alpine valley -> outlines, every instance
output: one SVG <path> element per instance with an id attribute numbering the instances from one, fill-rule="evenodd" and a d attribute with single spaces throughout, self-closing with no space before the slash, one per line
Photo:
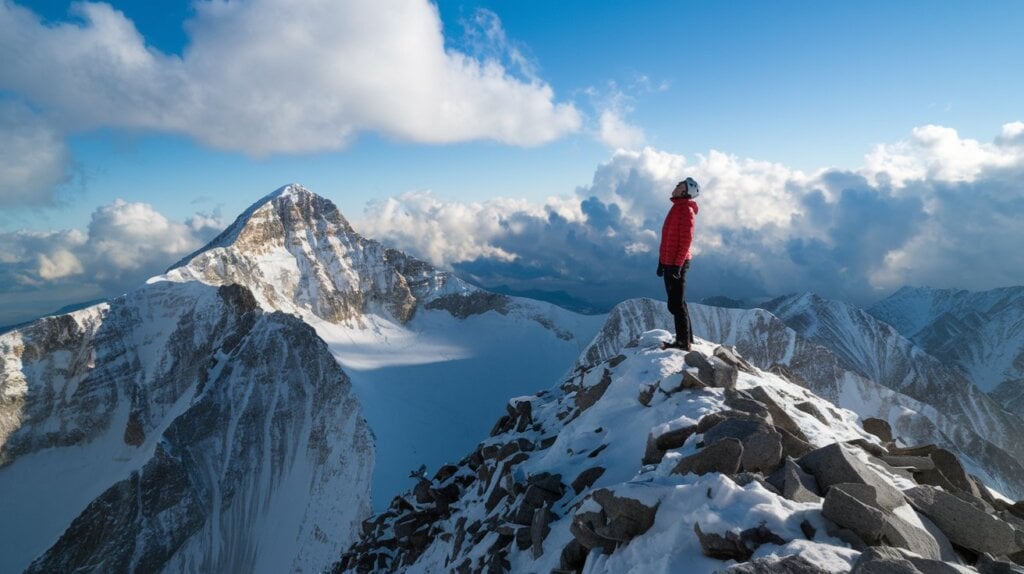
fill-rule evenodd
<path id="1" fill-rule="evenodd" d="M 690 304 L 697 343 L 692 352 L 658 349 L 672 322 L 662 301 L 625 300 L 605 316 L 580 315 L 548 303 L 492 293 L 357 233 L 330 201 L 292 184 L 257 201 L 211 243 L 124 296 L 70 313 L 43 318 L 0 334 L 0 572 L 697 572 L 1024 572 L 1024 479 L 1023 288 L 977 294 L 906 288 L 866 311 L 810 294 L 782 297 L 750 310 Z"/>

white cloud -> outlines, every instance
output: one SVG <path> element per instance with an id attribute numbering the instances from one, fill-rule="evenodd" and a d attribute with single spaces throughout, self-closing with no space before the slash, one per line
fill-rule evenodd
<path id="1" fill-rule="evenodd" d="M 552 87 L 532 76 L 522 77 L 526 62 L 519 50 L 505 50 L 505 60 L 492 56 L 480 59 L 446 48 L 437 8 L 425 0 L 309 0 L 299 3 L 276 0 L 195 3 L 196 16 L 187 26 L 191 41 L 180 58 L 150 48 L 126 16 L 104 3 L 73 4 L 81 22 L 44 25 L 34 13 L 10 2 L 0 3 L 0 88 L 16 93 L 50 114 L 67 130 L 86 130 L 99 127 L 136 128 L 182 133 L 208 145 L 255 154 L 341 149 L 360 132 L 372 131 L 408 141 L 434 143 L 487 139 L 515 145 L 539 145 L 578 129 L 581 116 L 572 104 L 556 103 Z M 510 46 L 496 18 L 488 20 L 488 37 Z M 520 75 L 505 66 L 510 60 Z"/>
<path id="2" fill-rule="evenodd" d="M 782 165 L 713 151 L 691 159 L 650 148 L 618 151 L 596 169 L 592 183 L 576 190 L 575 196 L 537 204 L 500 199 L 471 204 L 442 200 L 429 195 L 409 194 L 376 204 L 356 226 L 370 235 L 468 274 L 488 285 L 530 289 L 564 290 L 599 304 L 611 304 L 629 296 L 661 294 L 653 273 L 661 226 L 669 205 L 668 196 L 677 181 L 689 174 L 702 183 L 694 262 L 688 289 L 697 297 L 710 295 L 761 296 L 808 290 L 864 303 L 905 284 L 982 289 L 1024 282 L 1024 225 L 1024 151 L 1017 141 L 1024 129 L 1016 123 L 1006 125 L 992 144 L 962 139 L 952 130 L 931 125 L 914 131 L 909 141 L 878 147 L 859 171 L 822 170 L 811 175 Z"/>
<path id="3" fill-rule="evenodd" d="M 616 82 L 612 81 L 604 88 L 589 87 L 586 92 L 598 114 L 598 122 L 594 136 L 598 141 L 614 150 L 625 149 L 639 149 L 646 143 L 646 134 L 642 128 L 629 122 L 626 117 L 633 112 L 633 104 L 635 97 L 622 90 Z M 632 93 L 653 91 L 649 79 L 645 76 L 639 76 L 627 89 Z"/>
<path id="4" fill-rule="evenodd" d="M 972 182 L 987 169 L 1009 167 L 1019 164 L 1024 158 L 1024 149 L 1017 148 L 1012 144 L 1024 141 L 1024 123 L 1014 122 L 1004 125 L 1001 136 L 992 143 L 984 143 L 968 138 L 961 138 L 955 129 L 941 126 L 931 125 L 915 128 L 910 139 L 892 144 L 879 144 L 865 159 L 865 171 L 873 182 L 885 181 L 901 188 L 909 181 L 926 179 L 947 182 Z"/>
<path id="5" fill-rule="evenodd" d="M 997 141 L 1002 145 L 1015 146 L 1024 145 L 1024 122 L 1020 121 L 1015 121 L 1003 125 L 1001 134 Z"/>
<path id="6" fill-rule="evenodd" d="M 624 120 L 618 110 L 606 109 L 600 114 L 599 141 L 612 148 L 635 148 L 643 145 L 645 138 L 644 131 L 640 127 L 630 124 Z"/>
<path id="7" fill-rule="evenodd" d="M 22 104 L 0 100 L 0 137 L 2 141 L 0 148 L 0 207 L 19 205 L 41 205 L 53 202 L 55 188 L 69 180 L 71 175 L 70 155 L 62 135 L 44 120 Z"/>
<path id="8" fill-rule="evenodd" d="M 146 203 L 132 203 L 119 199 L 113 203 L 99 208 L 93 214 L 88 230 L 88 239 L 84 246 L 92 275 L 101 279 L 118 278 L 158 261 L 165 266 L 178 256 L 183 255 L 202 246 L 201 227 L 198 231 L 189 225 L 170 221 Z"/>
<path id="9" fill-rule="evenodd" d="M 49 281 L 83 273 L 84 267 L 75 255 L 65 249 L 57 249 L 51 254 L 38 254 L 39 264 L 38 273 L 41 279 Z"/>
<path id="10" fill-rule="evenodd" d="M 24 231 L 0 233 L 0 284 L 11 298 L 36 301 L 43 307 L 9 308 L 0 309 L 0 324 L 28 318 L 36 314 L 51 311 L 62 305 L 80 301 L 68 298 L 87 292 L 89 297 L 112 296 L 143 283 L 149 277 L 160 273 L 182 256 L 202 246 L 216 235 L 224 226 L 220 220 L 198 215 L 184 223 L 171 221 L 147 204 L 118 201 L 96 209 L 86 232 L 76 229 L 52 232 Z"/>

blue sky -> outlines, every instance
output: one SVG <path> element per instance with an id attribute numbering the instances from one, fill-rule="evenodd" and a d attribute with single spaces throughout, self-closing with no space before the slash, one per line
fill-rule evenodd
<path id="1" fill-rule="evenodd" d="M 957 284 L 940 262 L 1017 241 L 1013 225 L 997 218 L 1020 208 L 1021 189 L 1013 184 L 1023 162 L 1016 122 L 1022 122 L 1024 2 L 657 2 L 398 0 L 379 2 L 307 0 L 300 10 L 272 0 L 92 4 L 49 1 L 3 3 L 0 14 L 0 71 L 0 136 L 13 143 L 0 160 L 0 323 L 23 319 L 78 299 L 105 297 L 128 288 L 203 241 L 269 190 L 294 180 L 335 201 L 359 229 L 489 284 L 564 291 L 605 303 L 636 294 L 656 294 L 657 285 L 614 288 L 592 266 L 612 267 L 617 275 L 639 269 L 660 224 L 660 187 L 687 173 L 705 177 L 708 208 L 704 294 L 763 296 L 804 287 L 862 303 L 903 283 L 983 289 L 1024 282 L 1024 262 L 1012 257 L 998 269 L 981 268 Z M 861 227 L 842 218 L 849 197 L 869 198 L 906 234 L 884 234 L 856 253 L 836 243 Z M 970 227 L 972 243 L 925 252 L 923 246 L 946 227 L 944 198 L 987 198 Z M 621 221 L 600 229 L 583 205 L 590 197 L 619 214 Z M 486 230 L 458 218 L 458 213 L 492 214 L 506 224 Z M 547 264 L 526 245 L 560 244 L 566 251 Z M 596 245 L 603 249 L 580 270 L 572 265 Z M 450 228 L 431 229 L 442 214 Z M 514 217 L 536 225 L 509 226 Z"/>

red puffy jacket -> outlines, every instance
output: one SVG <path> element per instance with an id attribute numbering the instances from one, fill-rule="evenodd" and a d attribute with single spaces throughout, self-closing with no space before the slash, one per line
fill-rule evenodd
<path id="1" fill-rule="evenodd" d="M 691 199 L 685 198 L 671 198 L 673 205 L 666 217 L 662 230 L 659 262 L 664 265 L 675 266 L 680 266 L 692 257 L 690 250 L 694 232 L 695 218 L 698 211 L 698 204 Z"/>

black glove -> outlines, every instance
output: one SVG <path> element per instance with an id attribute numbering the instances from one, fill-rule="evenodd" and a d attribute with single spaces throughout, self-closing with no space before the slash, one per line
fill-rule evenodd
<path id="1" fill-rule="evenodd" d="M 677 266 L 673 268 L 672 278 L 676 279 L 681 279 L 682 276 L 683 266 Z"/>
<path id="2" fill-rule="evenodd" d="M 664 275 L 664 271 L 665 267 L 662 263 L 659 262 L 656 273 L 658 277 L 662 277 Z"/>

